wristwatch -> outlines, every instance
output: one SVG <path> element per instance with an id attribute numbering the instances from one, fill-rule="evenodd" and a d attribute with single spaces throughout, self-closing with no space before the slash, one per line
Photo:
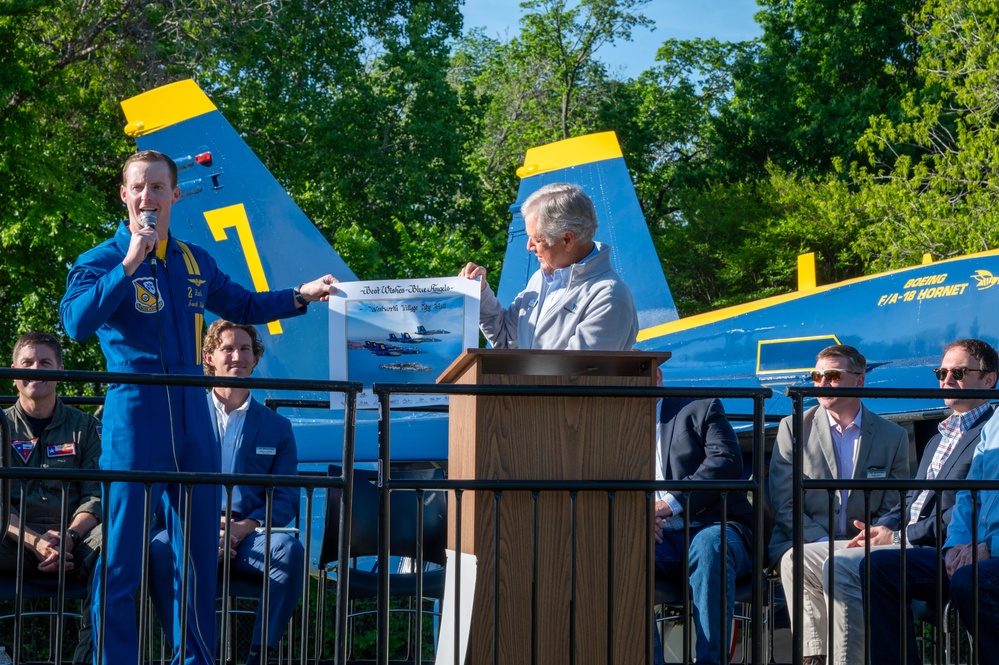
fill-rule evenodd
<path id="1" fill-rule="evenodd" d="M 896 545 L 900 545 L 901 543 L 901 531 L 899 530 L 893 532 L 893 544 Z"/>
<path id="2" fill-rule="evenodd" d="M 81 535 L 74 529 L 70 529 L 65 533 L 70 537 L 74 544 L 74 546 L 79 544 L 82 539 Z"/>
<path id="3" fill-rule="evenodd" d="M 301 293 L 301 285 L 294 287 L 293 292 L 294 298 L 297 304 L 304 306 L 308 306 L 308 302 Z"/>

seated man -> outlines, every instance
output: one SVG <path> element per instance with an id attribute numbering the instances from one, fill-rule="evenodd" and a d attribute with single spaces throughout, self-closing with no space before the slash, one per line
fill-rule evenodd
<path id="1" fill-rule="evenodd" d="M 100 483 L 96 481 L 72 482 L 67 487 L 68 515 L 62 515 L 62 481 L 30 481 L 27 486 L 25 504 L 20 505 L 21 483 L 15 480 L 11 484 L 11 507 L 10 522 L 5 538 L 0 539 L 0 571 L 11 574 L 16 572 L 19 532 L 23 524 L 24 573 L 29 576 L 58 575 L 60 553 L 64 554 L 64 565 L 69 575 L 89 585 L 99 551 L 101 539 Z M 56 382 L 32 380 L 15 380 L 19 395 L 17 402 L 5 411 L 11 430 L 10 461 L 14 468 L 98 469 L 101 447 L 97 419 L 66 404 L 56 397 Z M 61 344 L 49 333 L 29 332 L 19 337 L 14 347 L 12 367 L 16 369 L 63 369 Z M 92 662 L 92 645 L 89 597 L 83 601 L 80 640 L 73 658 L 74 663 Z M 65 528 L 65 540 L 60 539 L 61 528 Z"/>
<path id="2" fill-rule="evenodd" d="M 977 493 L 977 549 L 972 540 L 972 494 L 968 489 L 958 492 L 943 548 L 944 559 L 939 558 L 935 547 L 906 548 L 906 576 L 901 578 L 901 550 L 879 550 L 871 553 L 869 588 L 864 581 L 866 570 L 861 569 L 862 588 L 870 595 L 871 629 L 878 639 L 872 640 L 871 662 L 883 665 L 901 662 L 901 588 L 905 589 L 907 599 L 937 601 L 938 578 L 942 580 L 943 599 L 956 607 L 967 630 L 973 631 L 976 610 L 978 621 L 977 642 L 973 645 L 980 663 L 993 663 L 999 653 L 999 635 L 995 628 L 999 621 L 999 557 L 992 556 L 999 544 L 999 491 L 982 491 Z M 983 427 L 967 477 L 969 481 L 999 479 L 999 419 L 992 418 Z M 912 610 L 906 606 L 906 624 L 907 664 L 922 663 L 918 656 Z M 977 550 L 978 579 L 975 587 L 972 562 Z"/>
<path id="3" fill-rule="evenodd" d="M 836 611 L 834 634 L 835 663 L 845 665 L 864 662 L 865 652 L 863 604 L 860 575 L 866 553 L 865 541 L 869 541 L 870 550 L 898 550 L 904 533 L 908 546 L 934 548 L 944 540 L 958 493 L 952 489 L 939 492 L 928 490 L 910 490 L 905 501 L 907 516 L 903 521 L 900 503 L 874 523 L 869 530 L 858 520 L 854 525 L 862 530 L 843 550 L 837 551 L 834 563 L 834 596 Z M 995 412 L 985 399 L 948 399 L 944 401 L 954 412 L 939 425 L 939 433 L 929 441 L 923 453 L 917 475 L 919 479 L 961 480 L 966 477 L 982 428 Z M 990 389 L 996 385 L 999 357 L 990 344 L 978 339 L 961 339 L 947 346 L 939 369 L 935 370 L 942 389 Z M 936 512 L 940 510 L 943 532 L 938 534 Z M 823 577 L 828 594 L 829 580 L 828 561 Z M 872 636 L 882 640 L 883 635 L 876 633 Z M 899 616 L 897 607 L 893 616 Z"/>
<path id="4" fill-rule="evenodd" d="M 593 350 L 630 350 L 635 342 L 638 330 L 638 318 L 631 291 L 612 267 L 610 247 L 592 240 L 599 224 L 593 202 L 577 184 L 553 183 L 540 188 L 526 199 L 521 208 L 527 236 L 527 250 L 535 254 L 541 266 L 509 307 L 504 308 L 487 284 L 485 268 L 469 262 L 458 274 L 469 279 L 481 278 L 480 329 L 494 348 Z"/>
<path id="5" fill-rule="evenodd" d="M 215 445 L 221 447 L 222 473 L 246 474 L 297 475 L 297 450 L 290 422 L 253 399 L 248 389 L 215 387 L 207 396 L 215 421 Z M 258 485 L 237 485 L 232 490 L 232 520 L 229 524 L 229 543 L 220 538 L 219 557 L 230 556 L 233 574 L 261 576 L 265 571 L 265 533 L 255 531 L 266 524 L 266 488 Z M 292 534 L 271 532 L 269 578 L 270 580 L 267 631 L 269 651 L 279 642 L 300 598 L 303 585 L 305 560 L 303 544 Z M 211 376 L 248 377 L 265 351 L 258 333 L 253 326 L 217 320 L 207 330 L 203 349 L 205 373 Z M 175 646 L 179 640 L 179 628 L 173 625 L 174 590 L 170 576 L 153 575 L 150 592 L 166 633 Z M 292 487 L 278 487 L 273 490 L 272 526 L 283 527 L 293 520 L 299 508 L 299 490 Z M 154 533 L 150 551 L 151 569 L 158 570 L 172 559 L 165 529 Z M 268 661 L 267 654 L 262 654 L 261 621 L 264 607 L 258 606 L 247 665 L 257 665 Z M 221 536 L 225 534 L 226 500 L 223 496 Z"/>
<path id="6" fill-rule="evenodd" d="M 769 549 L 771 563 L 780 565 L 781 578 L 794 626 L 795 611 L 801 612 L 804 620 L 803 651 L 805 665 L 825 663 L 827 651 L 827 599 L 823 582 L 823 571 L 828 554 L 829 538 L 835 539 L 835 548 L 843 548 L 859 532 L 855 522 L 865 520 L 865 493 L 842 490 L 834 494 L 833 533 L 829 531 L 829 496 L 824 490 L 805 493 L 803 506 L 804 578 L 801 582 L 804 589 L 803 607 L 795 607 L 792 547 L 793 539 L 793 487 L 792 464 L 793 446 L 790 416 L 781 421 L 771 459 L 769 488 L 775 523 Z M 908 439 L 905 430 L 868 410 L 857 397 L 819 397 L 819 405 L 804 412 L 803 477 L 807 479 L 860 479 L 909 478 Z M 812 379 L 817 387 L 863 387 L 867 360 L 853 346 L 833 345 L 818 353 Z M 871 516 L 879 517 L 889 512 L 898 501 L 898 493 L 875 490 L 870 493 Z"/>
<path id="7" fill-rule="evenodd" d="M 696 655 L 697 663 L 727 663 L 728 637 L 734 612 L 736 579 L 751 572 L 752 560 L 749 549 L 752 520 L 752 508 L 743 492 L 729 492 L 725 553 L 721 549 L 722 519 L 722 495 L 712 492 L 692 492 L 685 506 L 680 492 L 660 492 L 657 496 L 654 528 L 656 543 L 656 574 L 674 580 L 683 573 L 685 557 L 689 562 L 689 567 Z M 718 399 L 667 398 L 662 400 L 657 426 L 657 480 L 739 480 L 742 474 L 742 457 L 737 438 Z M 724 629 L 721 620 L 720 588 L 725 583 L 727 605 Z M 657 665 L 663 662 L 658 630 L 653 632 L 655 643 L 654 657 Z M 688 511 L 690 542 L 689 549 L 684 548 L 684 509 Z M 661 386 L 662 376 L 659 371 L 658 378 Z"/>

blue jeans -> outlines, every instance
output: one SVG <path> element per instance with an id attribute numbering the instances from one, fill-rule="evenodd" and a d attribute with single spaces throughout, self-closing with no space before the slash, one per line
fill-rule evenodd
<path id="1" fill-rule="evenodd" d="M 870 595 L 871 631 L 878 639 L 871 639 L 871 662 L 880 664 L 901 663 L 901 636 L 900 632 L 901 604 L 901 555 L 899 550 L 872 551 L 870 558 L 870 586 L 862 582 L 862 589 Z M 979 633 L 976 647 L 980 662 L 991 662 L 999 652 L 999 635 L 995 629 L 999 622 L 999 558 L 979 560 L 978 583 L 978 611 Z M 937 592 L 938 566 L 944 567 L 934 547 L 906 549 L 906 599 L 935 601 Z M 972 565 L 967 565 L 957 569 L 949 581 L 945 569 L 942 574 L 943 597 L 950 600 L 957 609 L 966 628 L 972 630 L 974 615 L 972 576 Z M 920 663 L 917 653 L 914 623 L 911 607 L 906 607 L 906 619 L 907 663 L 916 665 Z M 862 580 L 866 572 L 861 565 Z"/>
<path id="2" fill-rule="evenodd" d="M 729 638 L 735 601 L 736 579 L 751 572 L 751 555 L 738 530 L 729 524 L 726 530 L 727 563 L 721 556 L 721 525 L 691 525 L 690 529 L 689 564 L 691 602 L 696 643 L 695 656 L 698 663 L 720 663 L 728 661 Z M 683 574 L 684 550 L 684 535 L 682 531 L 664 531 L 663 542 L 656 544 L 656 575 L 676 579 Z M 663 663 L 662 648 L 657 631 L 654 630 L 654 662 L 658 665 Z M 724 628 L 721 621 L 721 583 L 725 579 L 727 606 Z M 723 565 L 726 572 L 723 578 Z"/>
<path id="3" fill-rule="evenodd" d="M 268 647 L 276 647 L 280 641 L 301 597 L 304 574 L 304 545 L 291 534 L 271 533 L 271 547 L 268 625 Z M 170 645 L 175 648 L 179 642 L 179 633 L 176 625 L 179 619 L 172 610 L 175 593 L 170 576 L 155 574 L 150 577 L 150 595 Z M 231 562 L 231 573 L 262 578 L 264 570 L 265 546 L 265 533 L 252 533 L 238 546 L 235 557 Z M 167 532 L 163 530 L 151 533 L 150 554 L 150 566 L 153 571 L 167 570 L 170 564 L 171 548 Z M 263 604 L 258 603 L 250 646 L 260 648 Z"/>

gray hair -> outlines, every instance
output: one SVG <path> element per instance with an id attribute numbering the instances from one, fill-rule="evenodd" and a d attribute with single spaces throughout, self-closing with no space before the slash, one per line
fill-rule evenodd
<path id="1" fill-rule="evenodd" d="M 522 205 L 521 210 L 525 220 L 529 213 L 537 216 L 534 221 L 538 233 L 550 244 L 554 244 L 567 232 L 572 232 L 577 241 L 585 243 L 592 240 L 598 227 L 597 217 L 592 200 L 578 185 L 567 183 L 553 183 L 540 188 L 528 197 Z"/>

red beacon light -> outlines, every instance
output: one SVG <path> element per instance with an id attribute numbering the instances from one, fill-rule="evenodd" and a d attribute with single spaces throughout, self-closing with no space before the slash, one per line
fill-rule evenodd
<path id="1" fill-rule="evenodd" d="M 202 152 L 204 153 L 197 154 L 194 158 L 195 162 L 200 165 L 208 167 L 212 165 L 212 156 L 211 152 Z"/>

